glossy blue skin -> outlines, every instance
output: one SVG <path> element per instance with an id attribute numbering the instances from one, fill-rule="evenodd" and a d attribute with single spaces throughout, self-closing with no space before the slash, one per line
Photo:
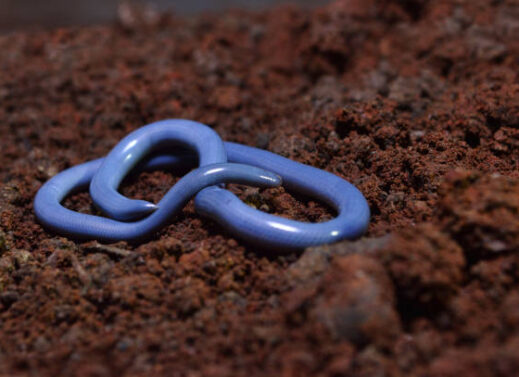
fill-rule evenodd
<path id="1" fill-rule="evenodd" d="M 229 191 L 216 187 L 204 189 L 195 198 L 195 207 L 198 213 L 211 218 L 241 238 L 250 242 L 275 248 L 299 249 L 317 245 L 331 243 L 346 239 L 357 239 L 365 233 L 369 224 L 370 212 L 368 204 L 361 192 L 347 181 L 331 173 L 303 164 L 299 163 L 267 151 L 230 142 L 224 142 L 229 161 L 260 167 L 280 175 L 286 188 L 291 191 L 301 193 L 326 203 L 336 210 L 338 214 L 334 219 L 320 223 L 311 223 L 296 221 L 268 214 L 250 207 Z"/>
<path id="2" fill-rule="evenodd" d="M 272 215 L 256 210 L 245 204 L 231 192 L 215 186 L 205 188 L 198 192 L 203 187 L 193 180 L 187 181 L 182 193 L 196 193 L 195 206 L 198 212 L 213 219 L 238 237 L 255 244 L 276 248 L 296 249 L 360 237 L 367 228 L 370 214 L 368 205 L 362 194 L 350 183 L 328 172 L 290 160 L 270 152 L 234 143 L 215 141 L 218 135 L 207 127 L 198 123 L 184 120 L 167 120 L 148 125 L 130 134 L 117 145 L 101 164 L 100 159 L 70 169 L 53 178 L 42 187 L 35 200 L 35 212 L 43 224 L 57 231 L 74 237 L 103 239 L 108 241 L 127 240 L 137 240 L 156 231 L 174 215 L 171 211 L 179 209 L 178 204 L 170 205 L 169 200 L 175 201 L 173 190 L 190 175 L 178 182 L 157 205 L 143 201 L 129 199 L 117 193 L 117 187 L 126 174 L 149 152 L 165 145 L 165 140 L 193 149 L 198 153 L 201 165 L 230 161 L 251 166 L 243 171 L 233 171 L 233 178 L 240 178 L 239 174 L 252 173 L 268 177 L 267 182 L 257 176 L 254 182 L 272 185 L 280 183 L 265 171 L 254 171 L 254 166 L 279 174 L 287 188 L 316 198 L 330 205 L 338 211 L 336 219 L 321 223 L 304 223 Z M 90 191 L 94 201 L 104 212 L 115 218 L 129 220 L 154 212 L 143 220 L 127 223 L 73 212 L 61 207 L 59 203 L 68 192 L 88 183 L 92 179 Z M 194 163 L 194 156 L 184 153 L 178 156 L 169 154 L 156 157 L 149 162 L 148 167 L 182 166 Z M 68 212 L 57 215 L 57 206 Z M 201 134 L 203 141 L 197 142 Z"/>
<path id="3" fill-rule="evenodd" d="M 224 148 L 229 161 L 260 167 L 278 174 L 282 177 L 284 184 L 288 189 L 306 194 L 321 200 L 335 208 L 339 214 L 335 219 L 322 223 L 304 223 L 275 216 L 256 210 L 245 204 L 231 192 L 217 187 L 206 188 L 196 195 L 195 204 L 197 212 L 213 219 L 241 238 L 258 244 L 282 248 L 302 248 L 313 245 L 334 242 L 343 239 L 356 239 L 365 232 L 369 221 L 369 207 L 362 194 L 350 183 L 328 172 L 290 160 L 270 152 L 230 142 L 225 142 L 221 145 L 215 142 L 216 147 L 211 156 L 206 155 L 207 151 L 195 145 L 189 146 L 198 151 L 201 164 L 213 161 L 221 157 L 221 149 Z M 169 129 L 176 129 L 178 121 L 172 120 L 155 123 L 144 127 L 130 134 L 112 150 L 92 182 L 90 193 L 95 203 L 111 217 L 126 220 L 148 214 L 154 205 L 147 202 L 128 199 L 117 192 L 117 187 L 126 174 L 131 170 L 132 165 L 120 167 L 129 154 L 144 156 L 157 145 L 155 140 L 164 140 Z M 191 122 L 187 128 L 196 129 L 197 136 L 201 132 Z"/>
<path id="4" fill-rule="evenodd" d="M 180 119 L 173 119 L 156 122 L 140 128 L 123 138 L 111 151 L 90 184 L 90 192 L 95 204 L 108 216 L 115 219 L 126 221 L 141 218 L 157 209 L 155 204 L 140 200 L 129 200 L 116 191 L 121 182 L 128 172 L 142 160 L 153 149 L 157 149 L 163 146 L 187 148 L 196 152 L 199 157 L 200 166 L 217 163 L 227 163 L 227 156 L 223 142 L 215 131 L 205 125 L 192 121 Z"/>
<path id="5" fill-rule="evenodd" d="M 281 184 L 281 179 L 277 175 L 264 170 L 246 165 L 225 163 L 208 165 L 194 170 L 187 174 L 172 187 L 158 204 L 158 209 L 144 219 L 133 222 L 125 222 L 77 212 L 65 208 L 60 203 L 68 194 L 87 186 L 100 167 L 104 159 L 97 159 L 68 169 L 55 176 L 41 187 L 36 196 L 34 203 L 34 210 L 37 217 L 44 226 L 60 234 L 79 239 L 94 239 L 111 242 L 122 240 L 133 241 L 141 241 L 151 236 L 169 222 L 197 192 L 206 187 L 221 183 L 228 182 L 256 185 L 262 187 L 274 187 Z M 164 166 L 168 164 L 162 156 L 150 161 L 146 167 L 152 168 L 158 165 Z"/>

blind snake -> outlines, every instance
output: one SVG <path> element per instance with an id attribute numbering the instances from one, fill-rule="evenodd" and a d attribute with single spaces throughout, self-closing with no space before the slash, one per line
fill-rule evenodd
<path id="1" fill-rule="evenodd" d="M 43 185 L 35 197 L 34 210 L 39 221 L 46 227 L 58 233 L 77 239 L 94 239 L 111 242 L 122 240 L 133 242 L 147 239 L 168 223 L 190 198 L 195 197 L 195 208 L 198 213 L 212 219 L 240 238 L 253 244 L 279 249 L 296 249 L 360 237 L 367 229 L 370 213 L 368 204 L 361 192 L 345 180 L 331 173 L 294 161 L 264 150 L 230 142 L 223 142 L 215 131 L 201 123 L 179 119 L 170 119 L 153 123 L 138 129 L 122 139 L 106 157 L 78 165 L 59 173 Z M 252 208 L 222 186 L 223 183 L 239 183 L 265 187 L 274 187 L 282 184 L 290 190 L 304 194 L 325 202 L 334 208 L 338 214 L 334 219 L 319 223 L 306 223 L 272 215 Z M 184 149 L 196 152 L 200 166 L 180 179 L 156 205 L 145 201 L 129 199 L 118 193 L 117 189 L 123 178 L 148 155 L 157 149 L 162 150 L 160 154 L 144 162 L 142 167 L 149 169 L 193 166 L 197 157 Z M 92 200 L 109 218 L 76 212 L 65 208 L 60 203 L 70 193 L 90 185 Z"/>

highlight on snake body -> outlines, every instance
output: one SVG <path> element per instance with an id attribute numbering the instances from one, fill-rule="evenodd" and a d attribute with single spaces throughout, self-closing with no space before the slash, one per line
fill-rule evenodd
<path id="1" fill-rule="evenodd" d="M 95 239 L 108 242 L 124 241 L 139 242 L 150 238 L 171 221 L 189 200 L 194 197 L 196 212 L 213 220 L 238 238 L 253 244 L 279 249 L 299 249 L 311 246 L 358 238 L 367 230 L 370 214 L 368 203 L 360 191 L 347 181 L 329 172 L 297 162 L 267 151 L 231 142 L 223 142 L 214 130 L 198 122 L 180 119 L 170 119 L 156 122 L 140 128 L 123 138 L 106 157 L 72 167 L 54 176 L 41 187 L 34 200 L 34 211 L 41 224 L 51 231 L 76 239 Z M 239 183 L 265 187 L 283 186 L 290 190 L 304 194 L 324 202 L 337 210 L 337 216 L 329 221 L 318 223 L 301 222 L 269 214 L 255 209 L 244 203 L 231 192 L 223 188 L 223 183 Z M 181 167 L 186 168 L 193 167 L 198 162 L 199 166 L 179 180 L 157 204 L 126 198 L 116 190 L 126 175 L 135 168 L 149 169 Z M 95 205 L 108 217 L 98 216 L 75 212 L 62 206 L 61 202 L 68 194 L 88 186 Z M 151 153 L 158 150 L 160 154 L 148 158 Z"/>

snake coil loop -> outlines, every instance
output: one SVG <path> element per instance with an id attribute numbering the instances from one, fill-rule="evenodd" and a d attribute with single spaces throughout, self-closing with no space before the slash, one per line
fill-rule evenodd
<path id="1" fill-rule="evenodd" d="M 294 249 L 360 237 L 365 231 L 369 222 L 369 207 L 364 197 L 353 185 L 335 175 L 319 169 L 293 161 L 270 152 L 239 144 L 222 141 L 216 132 L 201 123 L 179 119 L 171 119 L 153 123 L 136 130 L 122 139 L 106 157 L 78 165 L 62 172 L 52 178 L 42 186 L 35 197 L 34 210 L 39 221 L 46 227 L 58 233 L 78 239 L 96 239 L 104 241 L 140 241 L 152 235 L 171 220 L 194 195 L 196 212 L 214 220 L 240 238 L 250 242 L 268 247 Z M 267 187 L 279 186 L 282 182 L 287 188 L 319 199 L 335 208 L 339 214 L 336 218 L 322 223 L 308 223 L 296 221 L 264 213 L 245 204 L 232 193 L 215 184 L 238 183 Z M 123 178 L 145 157 L 154 150 L 178 145 L 184 149 L 161 154 L 146 161 L 143 168 L 150 169 L 161 167 L 191 167 L 196 159 L 192 153 L 181 152 L 186 148 L 197 153 L 200 166 L 181 178 L 157 204 L 127 198 L 118 193 L 117 189 Z M 94 202 L 109 218 L 80 213 L 64 208 L 60 203 L 69 193 L 88 186 Z"/>

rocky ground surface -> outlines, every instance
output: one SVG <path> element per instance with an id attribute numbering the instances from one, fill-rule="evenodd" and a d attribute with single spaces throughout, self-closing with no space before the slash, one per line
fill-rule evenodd
<path id="1" fill-rule="evenodd" d="M 519 2 L 515 0 L 436 1 L 420 0 L 343 0 L 314 11 L 285 7 L 261 13 L 237 12 L 183 19 L 153 13 L 125 12 L 116 25 L 5 35 L 0 40 L 0 376 L 303 376 L 474 377 L 517 376 L 519 359 Z M 226 140 L 253 145 L 326 170 L 350 180 L 366 195 L 373 213 L 369 232 L 359 241 L 312 248 L 300 253 L 268 252 L 234 239 L 218 225 L 197 215 L 191 205 L 151 241 L 142 245 L 77 243 L 49 233 L 36 223 L 31 203 L 40 185 L 64 168 L 105 155 L 126 133 L 155 120 L 178 117 L 198 120 L 211 126 Z M 335 214 L 326 206 L 281 188 L 265 190 L 232 186 L 242 199 L 264 211 L 304 221 L 324 221 Z M 132 197 L 157 201 L 179 177 L 166 172 L 151 172 L 126 180 L 121 192 Z M 67 197 L 65 206 L 82 212 L 97 213 L 86 192 Z"/>

